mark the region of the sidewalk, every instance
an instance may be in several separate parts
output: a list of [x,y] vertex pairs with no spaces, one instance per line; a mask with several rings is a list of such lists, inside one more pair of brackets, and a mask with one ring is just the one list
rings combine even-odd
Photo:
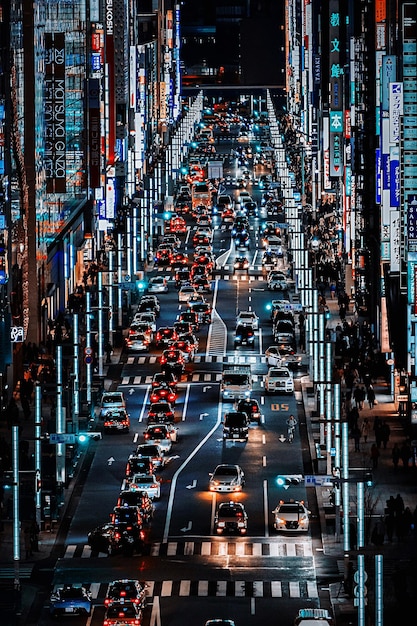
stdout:
[[[365,555],[365,567],[368,574],[368,603],[369,623],[374,623],[370,610],[374,610],[375,575],[375,554],[383,555],[384,579],[384,625],[394,624],[400,602],[403,614],[409,612],[410,619],[415,619],[411,602],[417,591],[417,531],[411,532],[401,540],[395,533],[390,543],[385,534],[383,546],[377,548],[369,539],[365,539],[365,547],[359,552],[353,549],[345,559],[343,547],[343,535],[335,537],[335,512],[329,501],[331,490],[327,487],[316,487],[316,492],[324,552],[324,556],[336,566],[332,568],[339,573],[339,581],[328,584],[336,626],[346,626],[358,623],[358,610],[354,603],[354,598],[346,594],[342,583],[347,560],[352,560],[355,571],[358,553]],[[376,415],[387,422],[391,431],[386,450],[381,444],[378,467],[372,471],[373,485],[368,491],[366,506],[372,507],[369,536],[376,521],[385,515],[386,500],[400,493],[405,503],[413,513],[417,504],[417,467],[403,467],[401,459],[397,469],[393,465],[391,453],[395,442],[401,447],[406,438],[406,422],[399,417],[398,408],[394,403],[387,381],[380,376],[374,383],[377,405],[370,409],[366,400],[360,414],[360,420],[367,418],[371,427],[366,444],[361,437],[359,451],[355,451],[354,439],[349,436],[349,468],[371,468],[370,449],[375,440],[373,425]],[[307,376],[302,379],[302,397],[306,416],[311,458],[316,459],[316,443],[320,441],[320,425],[317,418],[317,398],[311,394],[312,380]],[[337,301],[327,298],[331,316],[327,326],[334,327],[340,322]],[[356,525],[356,487],[353,483],[350,490],[350,502],[351,520]]]
[[[20,550],[20,560],[16,566],[13,557],[13,532],[12,517],[7,515],[5,504],[0,533],[0,610],[2,626],[17,626],[37,623],[38,612],[44,601],[42,590],[52,581],[54,560],[52,556],[55,546],[60,541],[59,532],[61,522],[66,516],[76,481],[77,474],[82,466],[85,456],[85,452],[79,456],[74,478],[70,480],[68,487],[65,491],[63,505],[56,523],[52,522],[48,528],[42,528],[39,534],[38,551],[34,551],[27,559],[23,532],[21,533]],[[111,364],[104,364],[104,388],[109,391],[118,381],[118,373],[121,352],[121,348],[114,348]],[[28,421],[22,420],[22,429],[20,440],[34,441],[34,422],[32,414]],[[0,437],[4,437],[6,441],[10,441],[11,433],[4,422],[0,422]],[[50,417],[50,405],[44,402],[42,406],[42,416],[45,424]],[[21,590],[20,595],[14,593],[14,580],[17,572]],[[5,495],[5,503],[10,496]]]

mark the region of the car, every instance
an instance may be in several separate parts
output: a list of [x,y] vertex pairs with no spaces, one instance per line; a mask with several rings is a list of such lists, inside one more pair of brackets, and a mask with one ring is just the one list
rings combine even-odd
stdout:
[[211,318],[212,312],[211,305],[207,302],[203,302],[188,302],[189,310],[197,314],[198,322],[200,324],[211,324]]
[[238,324],[235,331],[234,344],[235,348],[238,345],[245,345],[249,347],[253,347],[255,340],[255,330],[252,324],[246,323],[242,324]]
[[209,490],[213,492],[241,492],[245,484],[245,476],[243,471],[239,465],[227,464],[221,464],[216,466],[215,470],[209,474],[210,479],[209,482]]
[[195,248],[198,246],[206,246],[211,244],[211,236],[201,233],[197,234],[197,232],[193,237],[193,244]]
[[234,271],[242,270],[249,271],[249,261],[247,257],[242,255],[240,255],[235,258],[233,266]]
[[178,294],[178,300],[180,303],[185,302],[189,302],[190,298],[195,295],[197,295],[197,292],[192,285],[184,285],[180,287]]
[[112,524],[116,524],[125,523],[142,527],[143,523],[142,517],[139,508],[136,506],[124,504],[122,505],[118,505],[113,508],[113,511],[110,516],[110,520]]
[[184,336],[194,332],[194,330],[198,329],[198,321],[195,314],[185,311],[180,314],[178,320],[174,323],[174,327],[177,333],[179,339],[183,338]]
[[151,500],[145,491],[136,491],[122,490],[119,494],[117,501],[117,506],[122,506],[126,504],[130,506],[134,506],[138,507],[142,517],[143,523],[148,524],[152,519],[154,510],[153,505]]
[[303,609],[299,609],[296,617],[294,621],[294,626],[334,626],[334,621],[327,609],[317,608],[305,608]]
[[181,378],[183,372],[185,367],[184,362],[184,358],[180,350],[176,349],[165,349],[159,359],[162,370],[166,372],[172,372],[177,378]]
[[301,355],[296,354],[291,344],[283,344],[270,346],[266,349],[265,354],[268,365],[273,366],[282,366],[287,367],[290,369],[296,369],[302,366],[302,359]]
[[132,321],[129,328],[127,332],[127,337],[125,338],[125,342],[129,335],[134,335],[138,333],[144,335],[151,345],[154,338],[154,334],[152,329],[152,325],[148,322],[144,322]]
[[132,324],[146,324],[150,327],[152,332],[154,333],[157,327],[156,322],[156,315],[154,311],[148,310],[150,311],[136,312],[132,321]]
[[225,209],[231,208],[233,204],[231,196],[226,194],[219,194],[217,198],[216,204],[219,211],[223,211]]
[[177,441],[177,436],[178,428],[172,424],[149,424],[144,432],[144,438],[147,443],[151,443],[158,444],[165,454],[170,451],[173,443]]
[[184,362],[188,363],[193,361],[195,356],[195,344],[192,342],[190,342],[183,337],[174,341],[170,342],[169,347],[170,349],[179,350],[183,356]]
[[178,269],[175,273],[174,279],[176,288],[179,289],[184,286],[189,286],[191,280],[190,271],[188,267],[183,267],[182,269]]
[[105,553],[111,555],[122,552],[129,556],[135,552],[143,554],[146,549],[144,535],[141,526],[133,524],[124,523],[116,524],[109,523],[98,526],[88,533],[87,537],[87,541],[92,550]]
[[[210,276],[210,272],[206,266],[198,264],[194,264],[192,267],[190,272],[190,276],[191,284],[198,278],[201,277],[206,279],[209,280]],[[201,294],[200,292],[196,292],[199,297]],[[190,300],[194,300],[194,296],[193,295]]]
[[256,399],[250,398],[245,398],[237,401],[236,406],[236,411],[246,413],[249,422],[253,422],[254,421],[259,423],[261,419],[261,411],[259,403]]
[[[142,299],[138,304],[134,320],[135,319],[138,319],[136,314],[145,313],[153,313],[157,319],[160,315],[160,307],[159,302],[157,303],[153,300],[151,295],[147,295],[146,299]],[[143,316],[142,319],[146,319]]]
[[103,626],[116,626],[140,625],[142,622],[142,607],[134,603],[122,601],[124,602],[114,602],[107,607],[103,622]]
[[123,392],[113,391],[103,393],[100,401],[100,416],[102,420],[106,414],[114,410],[126,410],[126,404]]
[[275,316],[273,323],[273,336],[278,334],[283,333],[291,334],[295,336],[295,323],[293,319],[289,319],[283,318],[285,319]]
[[270,367],[264,381],[265,389],[266,394],[273,393],[281,393],[292,394],[294,390],[294,380],[291,371],[285,367]]
[[161,401],[166,401],[172,406],[174,406],[176,402],[177,398],[177,391],[168,385],[161,385],[156,387],[153,387],[150,393],[149,398],[150,402],[153,404],[157,403]]
[[83,586],[69,584],[65,584],[55,588],[50,597],[50,613],[53,617],[57,617],[61,615],[69,615],[67,614],[88,616],[91,614],[92,604],[92,593]]
[[155,255],[155,264],[168,265],[172,262],[173,252],[172,248],[164,245],[160,245],[157,249]]
[[125,473],[126,478],[130,480],[133,475],[138,473],[147,474],[152,474],[155,470],[155,465],[150,457],[143,456],[135,454],[131,454],[128,458]]
[[293,501],[295,500],[285,501],[281,500],[272,512],[274,516],[274,519],[273,523],[275,530],[289,532],[308,532],[309,528],[309,521],[310,511],[305,506],[303,501]]
[[162,276],[155,276],[150,278],[147,288],[149,293],[167,293],[169,289],[167,279]]
[[[149,457],[155,469],[161,469],[165,466],[165,461],[164,452],[162,448],[159,444],[145,441],[145,443],[141,443],[137,445],[135,452],[136,456]],[[173,423],[173,418],[166,421]]]
[[278,263],[279,259],[278,255],[270,250],[266,250],[263,254],[262,259],[262,266],[266,269],[270,268],[271,269],[275,267]]
[[173,255],[172,262],[172,266],[179,266],[183,267],[187,265],[189,260],[187,254],[183,252],[177,252]]
[[295,337],[294,332],[287,332],[275,331],[273,336],[275,344],[281,346],[285,344],[290,346],[295,353],[296,347],[296,341]]
[[212,254],[213,250],[213,248],[211,244],[207,244],[209,245],[199,245],[194,248],[194,257],[195,257],[201,254]]
[[177,332],[173,326],[163,326],[165,327],[160,327],[157,331],[155,335],[155,345],[158,347],[164,346],[168,346],[170,341],[178,339]]
[[158,418],[164,421],[168,421],[175,422],[175,417],[173,407],[167,400],[161,400],[150,404],[147,415],[147,423],[159,423]]
[[146,594],[145,585],[138,580],[130,579],[123,579],[119,580],[116,580],[109,583],[104,602],[105,608],[117,602],[130,603],[138,605],[140,608],[144,608],[146,601]]
[[197,274],[193,280],[192,285],[197,293],[211,293],[212,291],[212,284],[210,280],[206,277],[204,276],[198,276]]
[[224,502],[220,503],[216,511],[214,521],[214,528],[217,534],[231,533],[246,534],[248,522],[248,517],[244,505],[239,502],[229,501],[231,502]]
[[250,324],[254,330],[258,330],[259,326],[259,318],[257,314],[253,311],[240,311],[237,316],[236,321],[236,326],[243,324]]
[[138,332],[131,332],[125,339],[125,347],[128,352],[149,352],[151,342],[149,337],[142,333]]
[[233,223],[235,218],[235,213],[234,209],[229,207],[224,209],[221,214],[221,221],[225,224],[229,223]]
[[129,432],[130,426],[130,418],[126,411],[122,409],[123,410],[113,410],[108,412],[104,417],[104,422],[103,426],[104,432],[110,433],[111,432]]
[[267,278],[267,286],[269,290],[277,291],[278,290],[284,291],[288,291],[289,286],[288,285],[287,278],[283,272],[275,271],[270,271]]
[[154,474],[148,475],[138,474],[133,475],[131,482],[128,485],[128,489],[133,492],[138,491],[145,491],[151,500],[158,499],[160,498],[160,483]]
[[234,240],[236,249],[243,248],[250,250],[250,236],[248,232],[246,231],[241,231],[236,234]]
[[246,413],[233,410],[234,411],[227,411],[224,416],[223,423],[223,438],[225,441],[229,440],[247,442],[249,434],[249,421]]
[[170,246],[172,251],[171,260],[172,262],[172,258],[177,250],[181,245],[181,241],[179,237],[174,233],[168,233],[163,236],[163,240],[162,241],[161,246]]
[[258,206],[256,202],[251,200],[252,201],[247,201],[245,200],[243,205],[245,209],[248,216],[252,216],[257,217],[259,213]]
[[187,227],[185,219],[181,216],[176,216],[172,217],[169,223],[169,231],[175,233],[179,233],[183,234],[187,232]]
[[168,373],[164,372],[156,372],[153,377],[151,383],[152,388],[164,385],[169,387],[175,390],[177,387],[177,378],[173,373],[169,372]]

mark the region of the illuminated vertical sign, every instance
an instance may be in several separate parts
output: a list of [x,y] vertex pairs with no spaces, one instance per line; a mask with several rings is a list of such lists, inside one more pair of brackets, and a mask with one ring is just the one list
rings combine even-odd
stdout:
[[399,82],[392,82],[389,86],[389,137],[390,143],[398,143],[400,140],[401,118],[403,114],[403,84]]
[[344,72],[341,54],[341,16],[339,8],[339,0],[330,0],[329,5],[329,73],[330,71],[329,80],[330,89],[329,100],[329,113],[330,117],[329,136],[330,162],[330,177],[343,177],[344,156],[343,135],[344,116],[343,115],[343,72]]
[[107,121],[108,127],[108,135],[107,160],[108,164],[113,165],[115,161],[116,129],[115,85],[114,40],[114,23],[113,0],[105,0],[105,52],[107,76],[107,88],[106,93],[108,117]]
[[100,115],[100,83],[98,78],[90,78],[88,82],[89,94],[89,184],[91,188],[98,188],[100,185],[101,163],[101,138]]
[[45,76],[44,99],[44,119],[45,147],[44,158],[47,193],[66,193],[66,131],[65,108],[65,33],[45,33]]

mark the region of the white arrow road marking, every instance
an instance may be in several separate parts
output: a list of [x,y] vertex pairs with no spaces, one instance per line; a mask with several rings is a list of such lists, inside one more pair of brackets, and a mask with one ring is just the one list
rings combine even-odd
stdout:
[[110,457],[108,460],[108,465],[113,465],[111,464],[115,461],[114,457]]
[[189,521],[187,527],[182,527],[184,528],[180,529],[182,532],[187,532],[191,530],[192,526],[192,521]]
[[186,486],[187,489],[191,489],[195,488],[197,484],[197,480],[195,478],[192,482],[192,484]]
[[209,415],[208,413],[201,413],[199,417],[200,421],[201,420],[205,417]]
[[130,388],[129,391],[129,395],[131,395],[135,392],[134,388]]
[[285,442],[287,439],[282,433],[279,438],[279,439],[281,442]]
[[209,386],[204,386],[202,389],[203,392],[205,392],[213,387]]

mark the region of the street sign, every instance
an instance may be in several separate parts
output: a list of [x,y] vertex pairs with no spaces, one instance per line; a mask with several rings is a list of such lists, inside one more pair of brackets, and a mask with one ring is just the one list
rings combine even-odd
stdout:
[[84,350],[85,355],[92,355],[93,353],[93,349],[90,347],[86,347]]
[[119,283],[119,286],[124,290],[135,290],[136,286],[137,285],[133,282],[125,282],[127,281]]
[[49,443],[54,444],[75,444],[76,442],[76,436],[73,434],[55,433],[51,433],[49,436]]
[[86,355],[84,358],[85,365],[86,364],[88,365],[91,364],[93,360],[93,356],[91,355]]
[[332,485],[335,481],[335,477],[328,475],[304,475],[304,481],[305,487],[328,486]]

